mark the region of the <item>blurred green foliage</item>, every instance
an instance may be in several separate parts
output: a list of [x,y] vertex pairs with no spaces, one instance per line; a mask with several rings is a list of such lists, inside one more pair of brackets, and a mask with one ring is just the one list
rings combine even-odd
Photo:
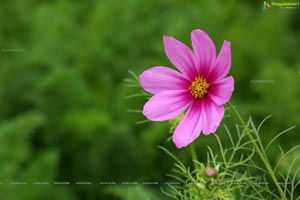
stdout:
[[[163,0],[159,1],[139,0],[89,0],[83,1],[59,0],[48,1],[27,0],[1,0],[0,5],[0,181],[0,198],[11,199],[107,199],[125,200],[134,199],[134,194],[147,199],[164,199],[157,186],[107,187],[97,184],[87,185],[11,185],[10,181],[92,181],[96,183],[100,181],[166,181],[165,174],[171,169],[172,161],[164,153],[157,149],[158,145],[166,146],[186,162],[190,160],[187,150],[176,150],[171,142],[165,142],[170,137],[168,123],[153,123],[134,125],[134,122],[145,119],[141,114],[126,113],[126,109],[141,109],[146,99],[140,98],[125,100],[125,96],[132,94],[134,90],[124,86],[123,80],[129,77],[128,70],[132,70],[138,74],[147,68],[157,65],[172,66],[165,56],[162,40],[162,35],[172,35],[190,46],[190,32],[197,28],[205,30],[214,40],[218,51],[224,39],[232,42],[232,69],[230,73],[235,79],[235,89],[233,101],[245,116],[251,116],[258,122],[268,115],[273,115],[262,131],[262,139],[268,142],[277,133],[293,125],[300,124],[300,58],[300,31],[298,10],[262,10],[263,1],[253,0],[241,2],[236,0],[222,1],[218,0],[208,1]],[[278,143],[284,147],[291,147],[300,142],[296,135],[300,130],[298,126],[294,131],[280,138]],[[205,146],[213,141],[208,137],[200,136],[195,145],[200,155],[205,155]],[[224,123],[233,125],[236,121],[233,117],[225,118]],[[270,158],[271,162],[277,159],[278,152],[274,149],[274,153]],[[218,134],[221,139],[225,129],[219,128]]]

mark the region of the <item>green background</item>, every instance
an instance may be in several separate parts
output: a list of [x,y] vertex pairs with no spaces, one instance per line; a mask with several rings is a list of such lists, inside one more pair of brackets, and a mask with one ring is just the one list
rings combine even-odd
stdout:
[[[130,78],[129,69],[138,74],[151,67],[159,65],[172,66],[165,55],[162,39],[163,35],[171,35],[190,46],[190,32],[195,29],[201,29],[207,32],[214,41],[218,52],[224,39],[232,42],[232,68],[230,74],[235,78],[235,89],[232,100],[244,117],[252,116],[257,124],[267,116],[272,115],[263,128],[261,136],[263,141],[267,143],[279,132],[294,125],[300,125],[300,56],[300,42],[299,9],[281,10],[277,8],[262,10],[263,1],[213,0],[209,1],[139,0],[88,0],[84,1],[58,0],[54,1],[20,0],[1,0],[0,7],[0,199],[107,199],[111,200],[160,199],[169,199],[162,195],[158,185],[99,185],[99,181],[136,181],[140,183],[144,181],[169,181],[165,174],[171,171],[173,161],[163,152],[156,147],[160,145],[165,146],[187,163],[191,164],[188,149],[176,150],[173,143],[166,140],[170,137],[168,122],[152,122],[138,125],[134,123],[145,119],[140,113],[128,113],[127,109],[141,109],[146,100],[143,96],[125,100],[126,96],[139,91],[125,86],[124,79]],[[298,126],[289,133],[279,138],[275,145],[281,145],[285,150],[300,143]],[[216,146],[214,138],[201,135],[195,143],[200,160],[205,160],[206,145]],[[237,121],[229,111],[223,122],[232,128]],[[269,157],[272,164],[278,159],[278,152],[274,147]],[[50,185],[32,185],[32,181],[49,181]],[[71,185],[54,185],[53,181],[70,181]],[[76,185],[75,181],[92,181],[92,185]],[[11,181],[28,182],[28,185],[12,185]],[[222,138],[225,129],[221,126],[216,133]],[[263,83],[258,80],[270,80]]]

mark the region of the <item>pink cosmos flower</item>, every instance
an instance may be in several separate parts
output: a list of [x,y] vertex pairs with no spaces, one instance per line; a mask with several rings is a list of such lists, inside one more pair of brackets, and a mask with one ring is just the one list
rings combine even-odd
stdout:
[[224,105],[230,100],[234,87],[234,81],[233,77],[225,77],[229,72],[231,65],[231,55],[230,42],[224,41],[218,56],[216,58],[216,50],[213,42],[209,36],[202,30],[192,30],[191,37],[193,52],[184,44],[172,37],[164,36],[163,40],[166,54],[171,62],[180,72],[163,66],[157,66],[144,71],[139,77],[141,85],[147,92],[154,94],[144,106],[143,113],[149,120],[156,121],[160,121],[169,120],[177,117],[186,110],[186,113],[176,128],[172,139],[177,148],[185,147],[191,143],[203,132],[204,136],[215,132],[219,125],[224,115]]

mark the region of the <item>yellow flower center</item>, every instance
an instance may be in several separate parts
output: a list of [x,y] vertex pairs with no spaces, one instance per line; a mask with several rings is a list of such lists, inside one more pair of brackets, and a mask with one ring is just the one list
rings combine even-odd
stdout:
[[207,91],[210,85],[211,84],[207,83],[206,79],[200,76],[197,76],[193,82],[192,83],[190,87],[189,86],[190,93],[193,97],[197,99],[198,98],[203,98],[207,93]]

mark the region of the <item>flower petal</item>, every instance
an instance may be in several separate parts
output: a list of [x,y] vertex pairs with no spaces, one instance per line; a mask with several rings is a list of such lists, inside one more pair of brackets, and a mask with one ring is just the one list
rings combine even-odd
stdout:
[[210,75],[214,80],[222,79],[223,78],[229,73],[231,66],[231,50],[230,45],[232,44],[228,41],[224,41],[222,47],[218,56],[216,62],[212,71]]
[[168,36],[164,36],[163,39],[166,54],[168,58],[172,63],[173,65],[179,69],[182,73],[188,77],[188,78],[193,79],[196,72],[194,61],[194,56],[191,50],[184,44],[172,37]]
[[207,96],[207,97],[203,99],[201,108],[201,118],[200,116],[202,126],[202,130],[204,135],[208,135],[216,132],[216,130],[219,126],[221,122],[225,112],[224,107],[223,105],[217,105],[211,100],[209,96]]
[[170,91],[164,91],[154,95],[154,96],[150,98],[148,102],[144,105],[143,113],[149,120],[156,121],[162,121],[172,119],[176,117],[180,114],[188,107],[192,100],[192,96],[185,90],[174,90]]
[[201,101],[194,101],[177,127],[173,135],[172,139],[178,149],[179,148],[185,147],[191,143],[199,136],[201,131],[202,125],[200,118],[201,114]]
[[211,69],[210,69],[214,64],[216,57],[216,50],[213,42],[209,36],[204,31],[197,29],[198,30],[193,30],[191,34],[191,39],[194,53],[195,57],[195,61],[199,75],[206,77],[208,76]]
[[203,134],[208,135],[215,132],[219,126],[224,115],[225,109],[224,111],[224,106],[219,106],[214,103],[209,96],[207,97],[193,102],[191,106],[177,127],[173,135],[172,139],[175,144],[177,148],[185,147],[194,141],[200,134],[202,129]]
[[189,86],[189,82],[183,75],[176,71],[166,67],[158,66],[149,69],[143,72],[139,77],[141,86],[148,92],[154,94],[156,94],[163,91],[170,90],[183,90],[188,88]]
[[234,81],[233,77],[227,77],[227,78],[216,81],[211,84],[208,94],[215,104],[220,105],[222,105],[228,102],[230,99],[234,90]]

